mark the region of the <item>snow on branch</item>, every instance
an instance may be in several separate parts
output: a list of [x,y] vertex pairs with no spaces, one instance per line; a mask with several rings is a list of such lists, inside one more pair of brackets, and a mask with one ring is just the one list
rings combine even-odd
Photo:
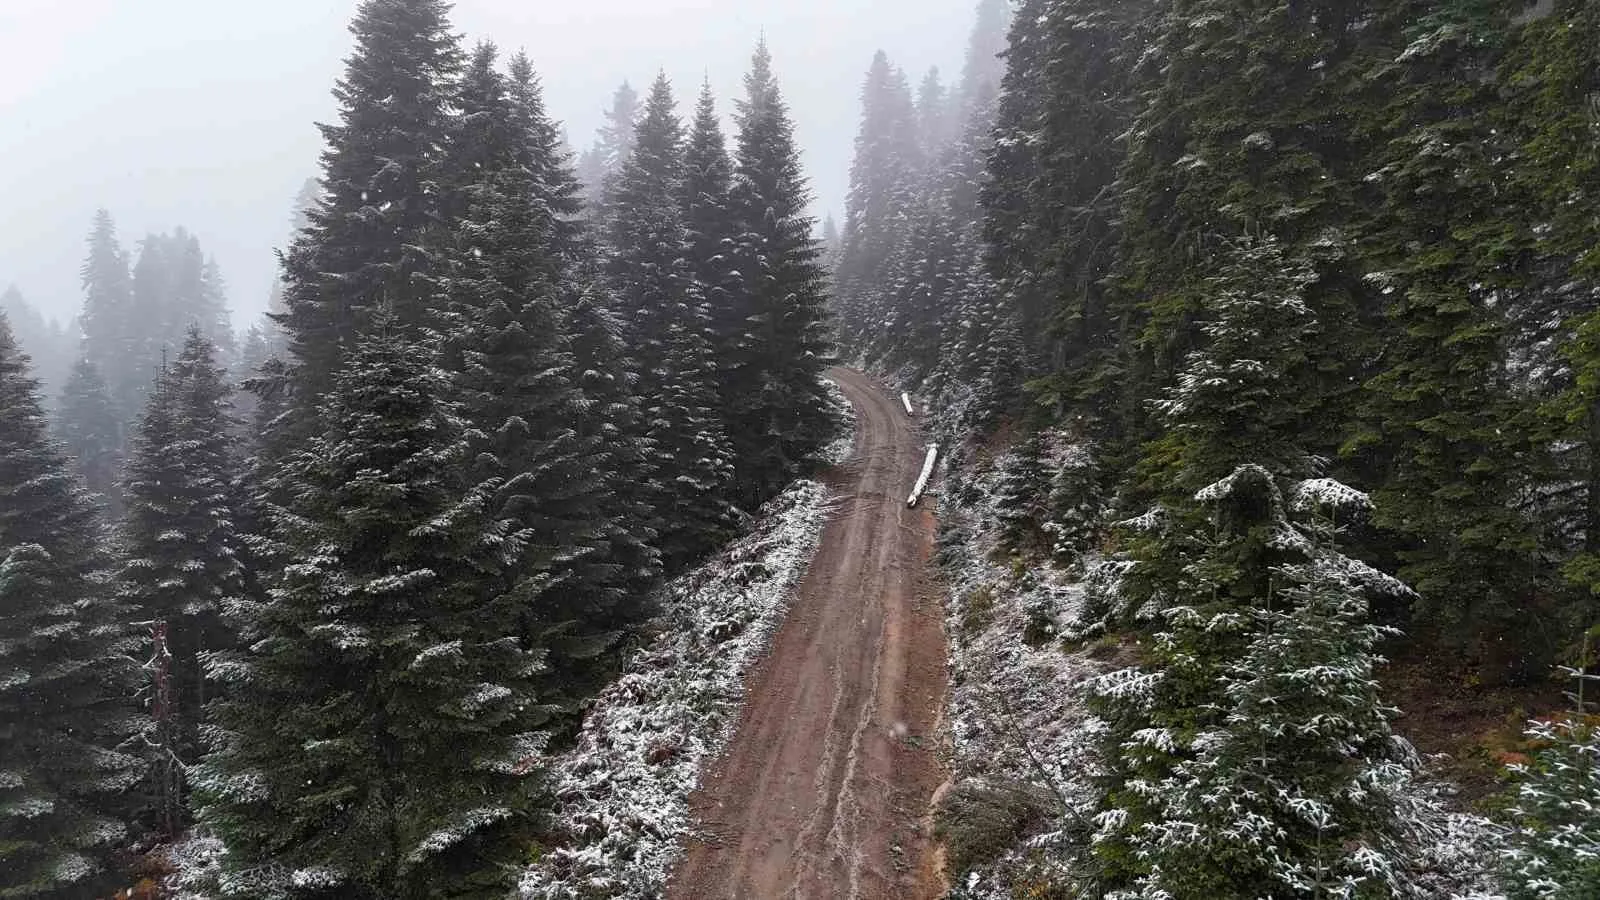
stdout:
[[1253,464],[1247,464],[1238,467],[1226,477],[1198,491],[1193,497],[1197,502],[1206,503],[1217,502],[1234,495],[1241,488],[1251,483],[1270,485],[1273,480],[1271,474],[1261,466]]
[[1366,511],[1371,509],[1372,503],[1367,494],[1334,479],[1321,478],[1302,481],[1294,488],[1291,502],[1294,510],[1298,512],[1313,511],[1319,509],[1346,511]]
[[437,830],[430,834],[414,847],[407,857],[408,862],[417,863],[429,856],[444,852],[466,840],[478,831],[510,818],[515,814],[511,809],[504,807],[486,807],[468,811],[455,823],[446,828]]

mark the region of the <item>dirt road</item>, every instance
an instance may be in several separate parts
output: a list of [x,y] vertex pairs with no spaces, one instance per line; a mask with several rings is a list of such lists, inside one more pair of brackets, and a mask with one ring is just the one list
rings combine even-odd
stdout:
[[939,600],[927,580],[935,520],[928,506],[909,511],[904,504],[923,463],[925,446],[902,408],[879,383],[851,370],[830,371],[859,413],[855,454],[828,478],[842,505],[824,531],[820,548],[767,658],[753,674],[738,729],[725,757],[711,767],[691,801],[700,829],[671,883],[668,896],[680,900],[932,900],[943,893],[927,812],[930,798],[944,777],[936,754],[946,680],[944,638]]

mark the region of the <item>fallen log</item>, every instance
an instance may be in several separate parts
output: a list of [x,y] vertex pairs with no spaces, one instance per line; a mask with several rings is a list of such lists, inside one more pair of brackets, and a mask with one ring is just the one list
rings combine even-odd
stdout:
[[924,493],[932,476],[938,452],[938,445],[929,445],[924,466],[913,490],[907,501],[907,508],[913,508],[917,505]]

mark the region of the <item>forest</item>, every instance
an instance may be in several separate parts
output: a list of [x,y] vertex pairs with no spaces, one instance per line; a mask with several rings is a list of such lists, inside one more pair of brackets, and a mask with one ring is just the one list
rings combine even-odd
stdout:
[[[975,106],[960,138],[930,152],[927,103],[882,64],[869,76],[834,304],[843,351],[936,395],[960,415],[954,433],[1009,431],[1015,446],[992,478],[999,554],[1021,567],[1058,567],[1080,578],[1084,602],[1047,622],[1062,643],[1118,661],[1088,687],[1095,771],[1075,815],[1062,817],[1052,878],[1071,897],[1450,896],[1415,882],[1415,824],[1399,785],[1417,762],[1405,737],[1413,726],[1436,730],[1500,828],[1489,851],[1507,857],[1496,896],[1596,897],[1593,712],[1582,698],[1595,661],[1597,500],[1596,264],[1600,262],[1600,9],[1583,2],[1296,2],[1031,0],[1017,4],[999,94]],[[1509,720],[1528,734],[1474,744]]]
[[912,78],[880,51],[842,115],[861,115],[843,218],[819,223],[780,69],[763,38],[732,101],[658,77],[643,93],[623,83],[593,144],[576,153],[547,106],[537,60],[456,34],[446,0],[361,0],[317,175],[295,199],[269,314],[237,331],[221,269],[186,228],[144,236],[129,253],[108,210],[88,224],[77,318],[54,323],[13,287],[0,297],[0,898],[564,898],[665,896],[633,841],[651,810],[572,811],[616,781],[587,730],[642,660],[698,684],[718,677],[660,650],[703,607],[753,584],[715,566],[823,525],[829,469],[852,424],[825,372],[844,364],[927,400],[929,439],[943,449],[935,554],[949,648],[947,788],[930,802],[950,898],[1600,898],[1600,504],[1600,6],[1585,0],[980,0],[963,71]]
[[[731,148],[709,92],[686,124],[664,78],[601,144],[590,203],[544,105],[532,62],[484,43],[468,48],[450,29],[447,4],[427,0],[370,0],[361,6],[318,181],[303,198],[275,312],[235,345],[218,275],[191,234],[151,235],[131,262],[104,212],[89,233],[77,347],[31,318],[12,294],[0,348],[0,604],[1,740],[0,897],[103,897],[122,886],[117,854],[177,837],[198,821],[227,840],[227,894],[392,898],[504,894],[539,831],[541,748],[571,732],[581,702],[612,674],[658,583],[715,547],[814,458],[836,427],[823,387],[825,271],[812,241],[789,116],[765,47],[754,54]],[[16,328],[55,391],[47,402],[11,329]]]

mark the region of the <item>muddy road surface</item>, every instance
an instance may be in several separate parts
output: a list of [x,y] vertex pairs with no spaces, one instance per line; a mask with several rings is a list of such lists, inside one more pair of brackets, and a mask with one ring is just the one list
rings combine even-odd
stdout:
[[928,571],[935,527],[929,499],[914,511],[904,505],[923,463],[926,448],[917,426],[883,385],[857,372],[836,368],[829,372],[859,413],[853,458],[827,476],[840,504],[823,533],[820,548],[766,659],[752,674],[739,726],[725,755],[709,767],[691,801],[698,825],[667,894],[675,900],[933,900],[944,892],[928,811],[930,798],[944,779],[938,756],[946,675],[941,605]]

